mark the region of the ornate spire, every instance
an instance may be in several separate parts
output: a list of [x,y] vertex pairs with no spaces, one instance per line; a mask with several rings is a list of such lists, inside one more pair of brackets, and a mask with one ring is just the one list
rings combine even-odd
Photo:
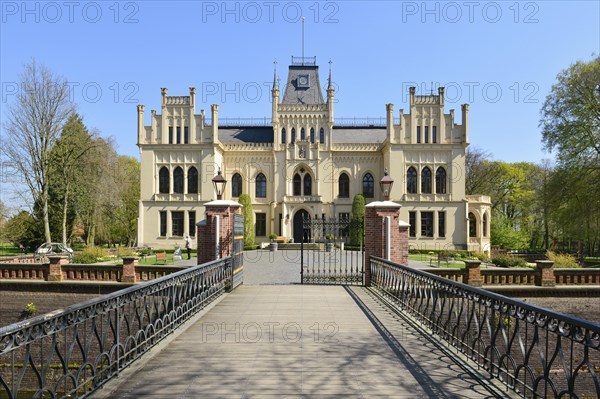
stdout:
[[279,81],[278,83],[276,68],[277,62],[278,61],[274,60],[274,76],[273,85],[273,89],[279,89]]
[[332,62],[333,61],[329,60],[329,69],[328,86],[328,90],[332,90],[333,89],[332,80]]

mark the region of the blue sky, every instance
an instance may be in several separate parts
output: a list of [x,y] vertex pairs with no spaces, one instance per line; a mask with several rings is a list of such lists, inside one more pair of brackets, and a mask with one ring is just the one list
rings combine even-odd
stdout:
[[19,73],[33,57],[70,81],[74,98],[87,125],[115,138],[120,153],[139,157],[136,141],[136,103],[145,104],[147,125],[151,108],[160,110],[160,87],[167,87],[170,95],[188,95],[190,86],[197,87],[197,113],[215,103],[220,104],[220,117],[269,117],[273,61],[278,60],[278,75],[284,81],[291,56],[301,54],[301,15],[305,16],[305,56],[317,56],[323,86],[331,58],[337,92],[336,117],[384,117],[386,102],[408,111],[408,87],[415,84],[422,93],[440,85],[446,86],[446,111],[454,107],[460,121],[460,103],[470,103],[470,143],[491,153],[496,160],[537,162],[552,155],[542,152],[538,113],[558,73],[577,60],[587,61],[600,51],[600,10],[599,1],[443,1],[259,1],[255,2],[215,1],[152,1],[42,2],[2,1],[0,46],[1,116],[4,121],[6,104],[13,100]]

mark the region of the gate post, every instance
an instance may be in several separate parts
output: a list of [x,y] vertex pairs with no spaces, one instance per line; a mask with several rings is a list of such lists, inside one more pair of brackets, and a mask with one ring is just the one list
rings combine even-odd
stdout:
[[[406,265],[408,261],[408,230],[409,224],[400,220],[399,215],[401,205],[390,201],[376,201],[365,206],[365,286],[370,286],[371,282],[371,272],[370,257],[373,256],[385,259],[395,263]],[[389,231],[389,237],[386,236]]]
[[207,218],[197,223],[197,264],[202,264],[216,259],[230,256],[233,254],[234,220],[233,214],[241,214],[241,205],[237,202],[229,200],[215,200],[205,204],[206,209],[205,214]]

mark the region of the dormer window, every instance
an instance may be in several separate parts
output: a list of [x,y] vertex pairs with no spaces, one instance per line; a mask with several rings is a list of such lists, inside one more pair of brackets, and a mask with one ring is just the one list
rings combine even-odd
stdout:
[[307,74],[299,74],[297,80],[297,88],[309,88],[309,75]]

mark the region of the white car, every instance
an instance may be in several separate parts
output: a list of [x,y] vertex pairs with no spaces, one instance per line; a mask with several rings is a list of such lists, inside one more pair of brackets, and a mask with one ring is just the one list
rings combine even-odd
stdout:
[[58,255],[64,255],[68,256],[71,261],[74,255],[74,251],[63,243],[45,243],[36,249],[35,254],[35,258],[40,258],[45,256]]

